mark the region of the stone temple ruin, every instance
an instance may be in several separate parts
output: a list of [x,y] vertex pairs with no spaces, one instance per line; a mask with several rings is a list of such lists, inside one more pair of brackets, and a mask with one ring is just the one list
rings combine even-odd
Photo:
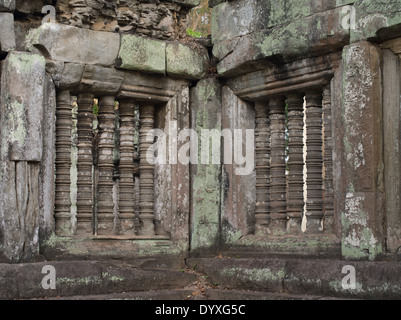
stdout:
[[[0,122],[0,299],[52,297],[104,297],[182,299],[194,296],[191,284],[203,273],[216,285],[205,285],[198,298],[211,299],[263,299],[309,297],[378,298],[401,298],[401,2],[394,0],[276,0],[212,0],[212,39],[187,37],[186,29],[187,14],[200,0],[149,0],[129,1],[77,0],[0,0],[0,41],[1,89]],[[42,288],[43,266],[52,265],[57,272],[55,289]],[[357,281],[354,287],[343,286],[344,269],[354,267]],[[251,164],[251,171],[245,174],[240,171]],[[149,161],[163,156],[165,161]]]

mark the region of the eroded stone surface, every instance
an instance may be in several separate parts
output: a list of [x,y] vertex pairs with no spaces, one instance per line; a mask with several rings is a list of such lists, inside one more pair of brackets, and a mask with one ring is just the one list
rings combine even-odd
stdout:
[[86,64],[94,64],[102,66],[114,66],[120,46],[120,35],[116,33],[106,32],[98,32],[55,23],[45,23],[37,29],[31,31],[27,39],[28,47],[31,51],[39,52],[49,59],[66,62]]
[[14,26],[14,19],[13,14],[0,12],[0,52],[9,52],[16,49],[16,45],[15,33]]

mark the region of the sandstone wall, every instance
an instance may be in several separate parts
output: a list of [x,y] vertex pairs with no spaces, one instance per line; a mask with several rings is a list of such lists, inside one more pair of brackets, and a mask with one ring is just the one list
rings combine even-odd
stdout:
[[[273,97],[296,93],[316,97],[316,91],[326,91],[325,108],[331,108],[330,122],[332,133],[334,214],[324,221],[332,221],[332,227],[317,235],[298,234],[294,237],[278,234],[254,237],[258,179],[255,172],[244,177],[235,174],[235,167],[230,164],[156,167],[156,222],[161,234],[169,235],[185,244],[176,249],[186,251],[191,243],[192,250],[202,252],[219,249],[306,254],[340,254],[346,259],[376,259],[396,254],[401,246],[401,224],[399,192],[401,178],[399,165],[400,127],[399,111],[401,32],[400,1],[283,0],[279,1],[261,0],[212,0],[212,50],[206,39],[198,41],[184,36],[187,11],[200,2],[194,0],[144,1],[63,0],[59,1],[0,0],[1,120],[1,176],[0,228],[1,252],[10,261],[32,260],[40,253],[40,242],[47,239],[54,229],[53,205],[54,185],[55,94],[62,91],[77,95],[88,92],[97,96],[127,97],[150,102],[157,107],[156,127],[166,129],[170,120],[178,120],[183,128],[206,129],[255,129],[257,104],[259,110]],[[57,22],[42,24],[44,5],[55,5]],[[222,154],[230,146],[221,146]]]

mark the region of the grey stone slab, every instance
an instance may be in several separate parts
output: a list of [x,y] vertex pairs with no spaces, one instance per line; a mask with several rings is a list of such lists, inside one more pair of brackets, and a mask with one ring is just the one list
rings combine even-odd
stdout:
[[153,39],[129,34],[130,35],[122,35],[121,42],[121,47],[118,56],[116,67],[123,69],[137,71],[141,71],[147,73],[165,74],[166,70],[166,42]]
[[43,156],[40,164],[39,183],[39,202],[40,212],[39,237],[41,240],[46,239],[53,233],[55,224],[54,218],[55,174],[55,134],[56,90],[54,84],[49,75],[46,75],[46,85],[44,106],[43,129]]
[[0,52],[9,52],[16,49],[16,41],[14,25],[14,17],[12,13],[10,13],[0,12]]
[[190,46],[181,44],[177,42],[168,43],[166,47],[166,61],[167,75],[170,76],[179,77],[187,79],[200,79],[206,76],[208,65],[209,59],[207,50],[200,46]]
[[0,11],[7,11],[11,12],[15,10],[15,0],[0,0]]
[[12,52],[8,56],[3,65],[2,71],[1,92],[1,159],[5,160],[20,161],[32,161],[36,162],[41,161],[43,145],[41,126],[42,127],[45,80],[45,61],[43,57],[34,54],[19,52]]
[[27,39],[29,49],[34,52],[39,52],[49,59],[67,62],[86,64],[94,64],[102,66],[113,66],[118,55],[120,44],[120,35],[116,33],[96,31],[84,29],[56,23],[45,23],[38,28],[31,31]]

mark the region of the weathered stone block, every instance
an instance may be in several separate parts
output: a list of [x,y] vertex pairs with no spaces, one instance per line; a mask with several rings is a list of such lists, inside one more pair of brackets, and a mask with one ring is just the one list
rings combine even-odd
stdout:
[[16,49],[16,45],[14,26],[14,18],[13,14],[9,13],[4,13],[0,12],[0,52],[9,52]]
[[[220,217],[221,193],[221,166],[220,162],[221,140],[221,88],[216,79],[206,79],[198,82],[197,86],[191,90],[191,97],[192,123],[197,131],[198,137],[203,143],[201,144],[198,156],[198,164],[192,167],[191,216],[192,225],[191,229],[191,250],[195,251],[216,249],[219,245],[220,229],[219,223]],[[217,156],[219,163],[214,163],[212,158]],[[207,159],[202,159],[201,154],[208,155]],[[204,143],[209,140],[209,146]],[[209,160],[207,164],[205,160]]]
[[43,145],[41,128],[42,124],[45,80],[45,59],[38,55],[19,52],[14,52],[9,54],[3,65],[1,85],[1,141],[1,150],[0,155],[2,160],[39,162],[42,158],[42,149]]
[[39,237],[40,241],[43,241],[49,237],[54,231],[55,224],[54,217],[55,185],[55,152],[54,152],[56,136],[55,131],[56,123],[55,125],[56,99],[56,89],[50,76],[46,74],[46,84],[44,98],[44,103],[43,124],[42,128],[43,132],[43,152],[42,160],[40,164],[39,183],[39,210],[40,214],[39,219]]
[[85,66],[84,64],[70,63],[65,63],[62,72],[58,75],[60,75],[60,79],[55,80],[55,83],[58,88],[67,89],[74,88],[79,85],[83,76]]
[[201,1],[199,0],[174,0],[173,2],[181,4],[185,6],[191,7],[195,7],[199,5]]
[[113,68],[107,68],[98,66],[90,65],[86,65],[83,74],[82,79],[80,83],[79,90],[82,92],[89,91],[95,93],[99,93],[103,95],[112,95],[117,93],[120,89],[123,82],[124,76],[124,72]]
[[28,47],[30,51],[39,52],[49,59],[67,62],[86,64],[93,64],[103,66],[114,66],[118,54],[120,43],[120,35],[116,33],[95,31],[78,28],[56,23],[46,23],[31,32],[27,38]]
[[166,51],[167,75],[171,76],[180,77],[188,79],[199,79],[203,78],[206,74],[209,60],[207,52],[205,48],[200,46],[193,47],[187,46],[176,42],[167,44]]
[[242,0],[237,1],[227,1],[216,6],[216,0],[212,5],[214,6],[212,14],[212,38],[214,43],[244,35],[254,32],[286,24],[312,15],[321,12],[334,8],[336,4],[335,0],[318,1],[312,0],[286,0],[276,1],[256,0],[252,1]]
[[385,49],[383,52],[383,110],[384,147],[384,168],[385,172],[384,176],[386,197],[387,238],[387,248],[392,252],[396,252],[401,246],[401,216],[400,212],[401,204],[401,141],[400,137],[401,123],[400,113],[401,99],[401,67],[400,58],[389,49]]
[[[271,30],[255,32],[237,39],[229,40],[214,44],[213,53],[222,59],[218,65],[218,73],[224,76],[242,73],[254,70],[262,67],[257,67],[258,60],[267,59],[271,59],[275,61],[280,60],[284,62],[291,61],[302,58],[316,56],[338,51],[349,42],[349,30],[344,29],[340,23],[333,23],[333,21],[341,21],[342,15],[341,9],[334,9],[297,20],[282,26],[276,27]],[[236,46],[230,44],[231,41],[236,41]],[[265,63],[260,64],[265,67]]]
[[15,0],[0,0],[0,11],[11,11],[11,12],[15,10]]
[[363,42],[345,47],[343,54],[344,65],[343,78],[343,85],[342,124],[344,133],[343,142],[343,151],[344,171],[341,175],[346,194],[345,207],[341,217],[342,227],[342,252],[344,257],[351,259],[355,258],[360,259],[366,258],[374,259],[383,252],[383,182],[383,139],[382,132],[383,128],[382,105],[382,92],[380,52],[378,48],[367,42]]
[[116,67],[123,69],[139,71],[150,73],[166,74],[166,44],[165,42],[144,37],[140,37],[135,35],[122,35],[120,51],[119,52]]
[[38,163],[24,161],[14,162],[16,161],[1,160],[0,185],[0,229],[2,254],[11,262],[29,261],[36,258],[39,254],[39,172],[40,168]]
[[[222,170],[222,178],[221,234],[224,245],[228,245],[234,243],[243,236],[253,233],[254,223],[254,217],[256,198],[256,177],[254,169],[254,159],[250,160],[254,155],[254,151],[246,138],[242,133],[242,141],[234,140],[234,130],[239,130],[243,133],[247,130],[255,130],[255,112],[253,106],[236,96],[234,92],[228,87],[223,87],[222,92],[222,129],[230,131],[233,137],[227,139],[223,148],[225,160]],[[238,142],[242,142],[242,150],[246,150],[247,154],[242,156],[247,158],[243,166],[238,164]],[[241,172],[244,167],[246,167],[247,175]],[[254,143],[254,132],[252,132],[251,140]],[[229,156],[231,151],[231,161]]]
[[360,1],[354,4],[355,8],[356,16],[355,20],[356,24],[351,30],[351,43],[357,42],[363,40],[370,40],[379,38],[382,39],[393,39],[396,29],[399,33],[401,29],[401,13],[399,9],[401,6],[401,0],[367,0],[365,1]]

